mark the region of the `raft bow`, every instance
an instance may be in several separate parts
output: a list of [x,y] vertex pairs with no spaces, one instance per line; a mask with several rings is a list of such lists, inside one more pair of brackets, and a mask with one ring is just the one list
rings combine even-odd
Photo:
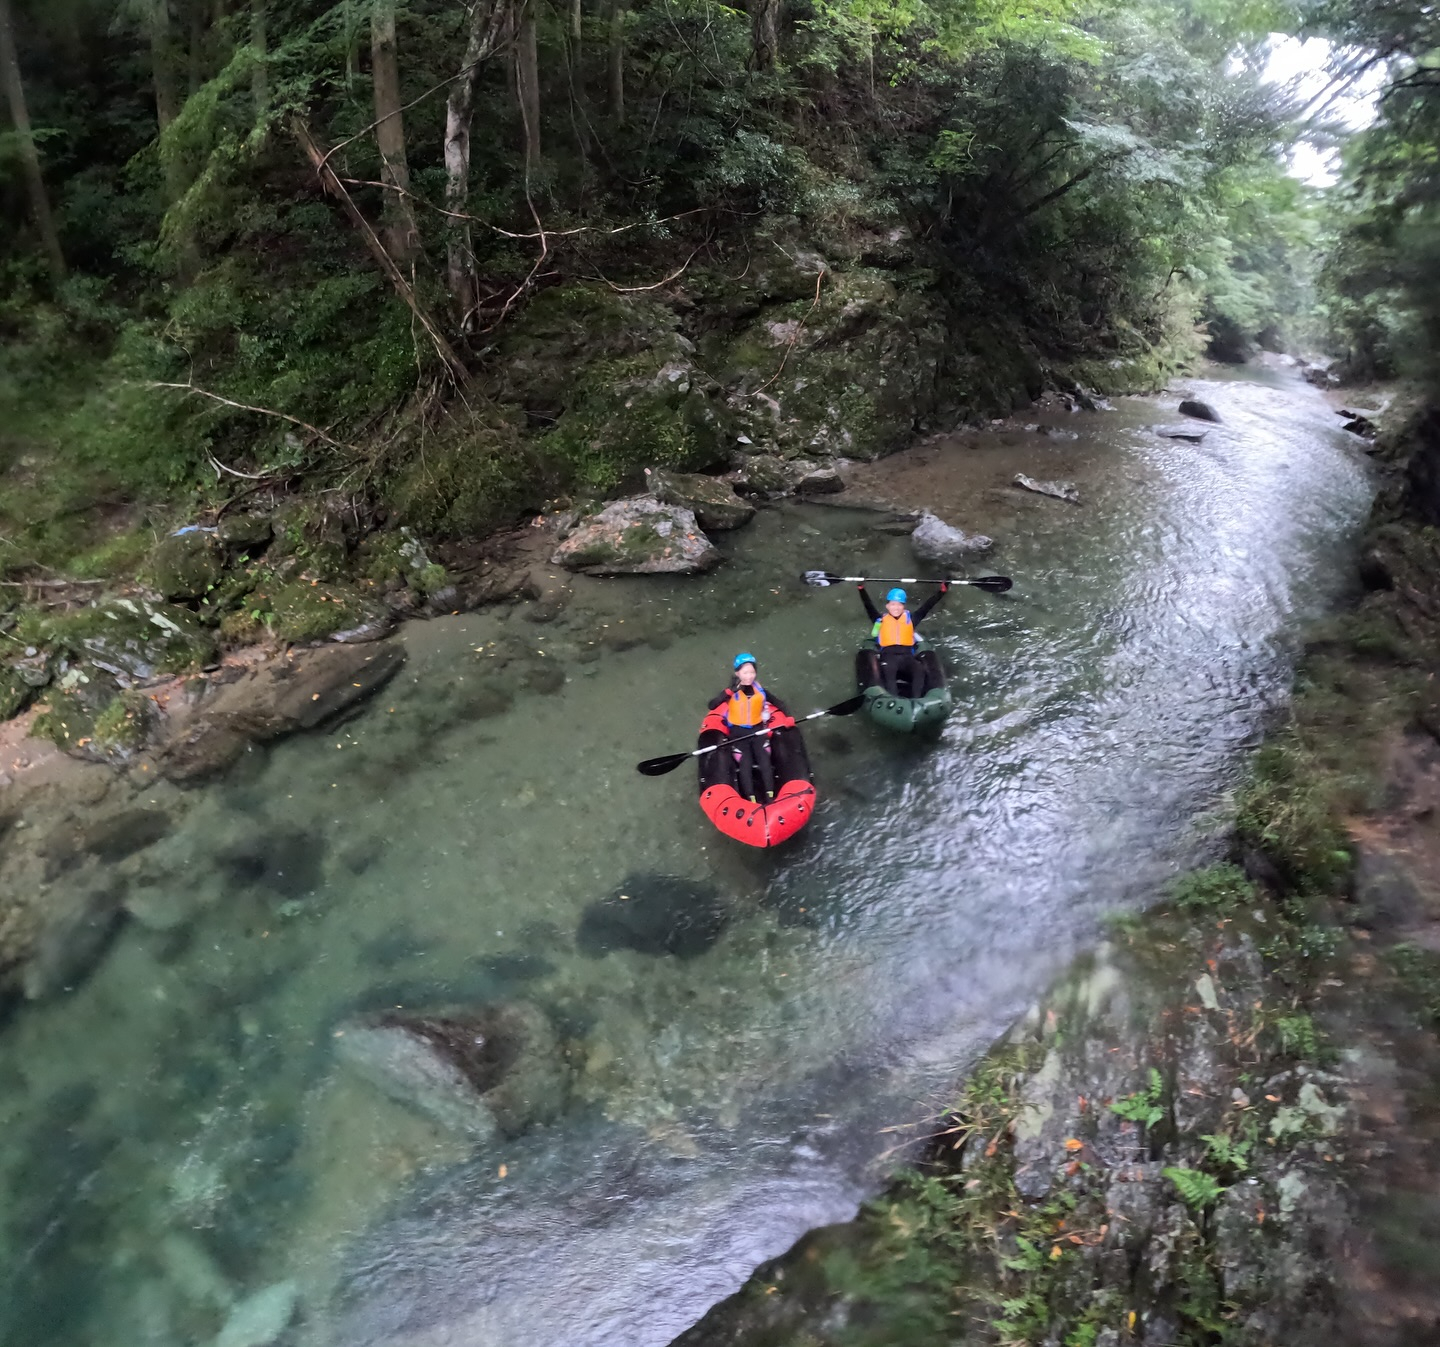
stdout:
[[[770,723],[775,732],[769,740],[776,787],[775,799],[760,804],[740,795],[737,768],[733,754],[722,747],[699,758],[699,801],[701,809],[720,832],[741,843],[759,848],[776,846],[798,833],[810,819],[817,796],[802,736],[792,717],[777,712]],[[728,737],[723,707],[708,712],[701,726],[697,746],[704,749],[724,742]]]

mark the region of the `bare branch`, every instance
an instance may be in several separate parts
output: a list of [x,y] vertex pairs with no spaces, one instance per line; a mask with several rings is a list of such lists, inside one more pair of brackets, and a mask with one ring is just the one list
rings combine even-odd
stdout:
[[[271,409],[235,401],[189,383],[149,381],[143,387],[172,389],[199,395],[233,408],[282,420],[302,428],[333,447],[358,455],[360,451],[356,447],[337,440],[321,429],[291,415]],[[224,469],[238,477],[251,476],[231,469]],[[225,467],[211,456],[211,461],[219,468]]]

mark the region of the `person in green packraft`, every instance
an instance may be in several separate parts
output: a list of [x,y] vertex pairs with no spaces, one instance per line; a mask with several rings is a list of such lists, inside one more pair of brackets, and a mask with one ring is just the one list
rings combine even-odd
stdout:
[[912,614],[906,606],[907,596],[905,589],[893,588],[887,593],[884,612],[876,609],[862,580],[858,586],[860,597],[872,624],[870,636],[878,648],[881,680],[886,691],[894,696],[900,696],[900,680],[904,678],[912,696],[921,676],[915,657],[915,647],[920,638],[915,629],[939,603],[948,592],[948,583],[941,582],[936,593],[928,599]]

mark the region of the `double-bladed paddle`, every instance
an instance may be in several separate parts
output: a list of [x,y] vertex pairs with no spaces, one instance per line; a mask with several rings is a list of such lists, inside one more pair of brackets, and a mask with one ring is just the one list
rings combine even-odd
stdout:
[[1013,579],[1003,576],[989,576],[970,579],[958,579],[935,580],[913,577],[880,577],[844,576],[817,570],[802,572],[801,579],[809,586],[826,587],[833,583],[879,583],[972,585],[992,593],[1002,593],[1012,589]]
[[[731,736],[717,744],[695,750],[647,760],[637,764],[637,772],[649,776],[657,776],[669,773],[688,761],[744,740],[790,728],[785,726],[777,729],[764,729],[737,736]],[[797,724],[823,717],[848,715],[858,710],[864,704],[865,696],[859,695],[826,709],[818,710],[800,718]]]

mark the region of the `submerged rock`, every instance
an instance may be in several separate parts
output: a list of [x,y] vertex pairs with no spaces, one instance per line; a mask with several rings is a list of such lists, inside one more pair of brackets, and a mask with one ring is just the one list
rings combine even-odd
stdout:
[[1078,488],[1073,483],[1061,481],[1043,481],[1034,479],[1022,474],[1016,474],[1013,479],[1013,484],[1026,490],[1076,504],[1080,503],[1080,494]]
[[695,574],[711,569],[722,559],[697,523],[694,513],[685,507],[665,504],[648,495],[617,500],[581,522],[553,553],[552,564],[598,576],[630,574]]
[[1181,414],[1218,424],[1222,419],[1214,408],[1207,403],[1196,399],[1187,399],[1180,402],[1178,410]]
[[942,566],[960,565],[970,555],[987,551],[993,547],[993,540],[983,535],[969,535],[947,524],[929,511],[922,511],[919,521],[911,534],[912,549],[918,559]]
[[405,659],[405,650],[397,644],[384,643],[374,646],[331,645],[235,672],[228,680],[207,683],[197,704],[175,715],[175,723],[159,746],[163,772],[172,780],[188,783],[227,768],[252,742],[265,742],[299,730],[310,729],[368,696],[392,677]]
[[700,526],[711,531],[735,529],[748,522],[755,515],[755,507],[738,496],[727,481],[699,474],[683,474],[662,470],[647,470],[651,494],[663,503],[692,510]]
[[485,1141],[500,1133],[513,1137],[532,1125],[555,1117],[563,1108],[568,1084],[553,1027],[545,1013],[531,1003],[513,1003],[427,1015],[396,1012],[371,1023],[347,1024],[336,1033],[338,1057],[387,1096],[450,1129]]
[[1181,440],[1193,443],[1201,443],[1209,433],[1207,430],[1200,430],[1180,425],[1178,426],[1161,426],[1152,428],[1152,433],[1164,438],[1175,440]]
[[664,874],[638,874],[629,876],[610,897],[586,906],[575,939],[582,954],[598,958],[610,952],[629,949],[652,956],[671,955],[682,959],[695,958],[713,946],[730,921],[731,909],[715,885]]
[[214,1347],[271,1347],[292,1323],[298,1307],[298,1288],[296,1282],[287,1280],[272,1285],[254,1293],[235,1305],[215,1341]]

